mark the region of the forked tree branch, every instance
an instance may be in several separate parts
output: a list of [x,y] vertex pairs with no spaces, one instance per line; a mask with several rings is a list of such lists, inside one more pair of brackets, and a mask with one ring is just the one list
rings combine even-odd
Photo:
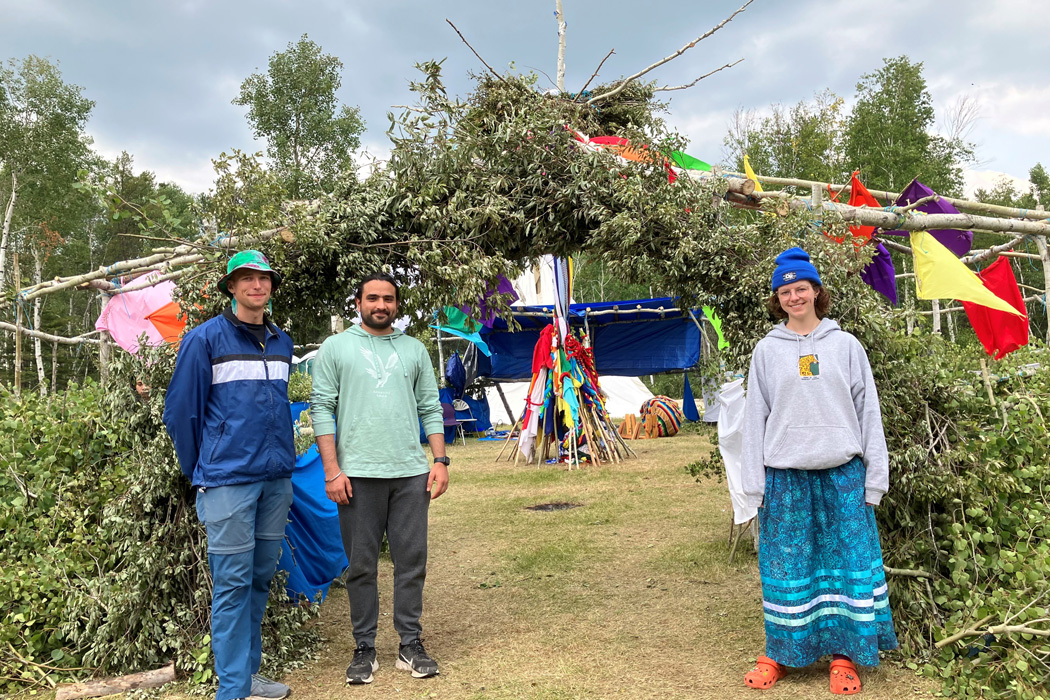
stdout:
[[587,101],[588,106],[600,100],[614,96],[627,87],[630,83],[658,67],[676,58],[722,28],[750,5],[755,0],[748,0],[744,4],[728,17],[707,32],[672,54],[642,70],[624,79],[614,88]]
[[615,49],[611,49],[607,55],[602,60],[592,75],[584,85],[574,100],[574,102],[576,101],[585,93],[586,89],[599,74],[599,72],[607,59],[615,53]]
[[678,86],[666,86],[655,88],[653,92],[669,91],[687,89],[695,85],[700,81],[724,69],[733,67],[745,59],[741,58],[730,64],[726,64],[699,77],[690,83]]
[[454,29],[461,39],[481,62],[496,78],[505,83],[508,82],[492,68],[469,43],[455,25],[450,20],[446,18],[446,22]]

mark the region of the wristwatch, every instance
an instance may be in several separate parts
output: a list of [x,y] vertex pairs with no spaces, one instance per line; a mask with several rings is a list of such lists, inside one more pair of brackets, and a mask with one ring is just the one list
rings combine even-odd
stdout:
[[446,456],[444,457],[437,457],[433,460],[435,464],[440,463],[448,467],[451,463],[451,459]]

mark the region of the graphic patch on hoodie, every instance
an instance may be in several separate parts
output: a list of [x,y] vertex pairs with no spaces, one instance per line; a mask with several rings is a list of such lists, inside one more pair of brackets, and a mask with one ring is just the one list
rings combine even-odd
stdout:
[[810,354],[799,357],[799,375],[802,380],[814,380],[819,379],[819,362],[817,354]]
[[360,348],[361,354],[369,364],[365,367],[365,371],[376,381],[376,388],[378,389],[384,386],[392,375],[391,372],[396,366],[398,359],[396,354],[390,355],[387,359],[385,368],[381,359],[373,352],[365,348]]

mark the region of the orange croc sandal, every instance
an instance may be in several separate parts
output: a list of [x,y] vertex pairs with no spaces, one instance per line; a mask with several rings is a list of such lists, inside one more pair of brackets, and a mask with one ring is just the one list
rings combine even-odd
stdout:
[[844,659],[834,659],[830,665],[830,690],[832,694],[847,695],[852,695],[860,692],[862,686],[856,666],[851,661]]
[[746,685],[752,688],[759,689],[768,689],[773,687],[775,683],[786,675],[785,670],[778,664],[770,658],[763,656],[759,656],[756,662],[755,668],[747,673],[744,678]]

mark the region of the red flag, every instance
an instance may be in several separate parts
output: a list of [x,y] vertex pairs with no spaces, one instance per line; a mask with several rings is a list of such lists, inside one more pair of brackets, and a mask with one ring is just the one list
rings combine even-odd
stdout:
[[1001,359],[1011,352],[1028,343],[1029,337],[1029,326],[1025,305],[1009,260],[1001,256],[993,263],[977,274],[988,290],[1026,315],[1020,316],[965,301],[961,302],[969,320],[987,353],[997,360]]
[[[857,177],[858,171],[853,171],[851,178],[851,191],[848,204],[852,206],[865,206],[875,208],[882,208],[878,202],[870,193]],[[854,244],[858,246],[865,244],[870,240],[874,232],[875,226],[850,226],[849,229],[854,238]]]

